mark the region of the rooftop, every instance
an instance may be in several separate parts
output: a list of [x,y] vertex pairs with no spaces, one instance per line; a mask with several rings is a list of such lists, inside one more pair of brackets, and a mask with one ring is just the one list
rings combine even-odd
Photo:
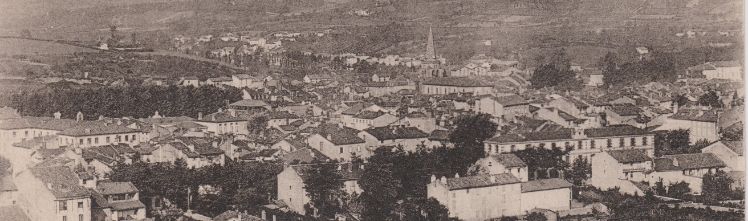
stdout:
[[421,84],[426,85],[445,86],[462,87],[490,87],[490,85],[485,84],[481,81],[469,78],[461,77],[444,77],[442,78],[431,78],[426,80]]
[[620,163],[636,163],[649,161],[653,160],[648,156],[647,156],[645,151],[643,150],[633,149],[629,149],[627,150],[613,150],[607,151],[608,154]]
[[340,125],[332,124],[321,124],[317,129],[317,133],[334,144],[337,145],[345,145],[365,143],[365,141],[358,136],[358,130]]
[[367,129],[364,131],[374,136],[378,140],[382,141],[384,140],[405,139],[409,139],[428,138],[430,135],[422,131],[415,127],[393,126],[385,126],[383,127],[376,127]]
[[98,182],[96,187],[96,191],[103,195],[121,194],[128,193],[135,193],[139,192],[136,186],[130,182],[113,182],[101,181],[99,182]]
[[[544,131],[521,133],[514,133],[497,136],[487,140],[488,142],[501,143],[506,143],[551,140],[559,140],[572,139],[573,129],[567,128],[566,128],[555,131]],[[585,129],[584,134],[588,137],[596,137],[594,138],[605,137],[627,136],[636,135],[642,135],[651,134],[650,132],[630,125],[612,125],[606,127]]]
[[495,186],[511,184],[520,183],[520,180],[508,173],[501,173],[503,174],[487,175],[480,175],[463,177],[449,178],[446,179],[446,185],[449,190],[454,190],[476,188]]
[[87,189],[79,185],[77,176],[70,168],[63,166],[54,166],[52,167],[36,167],[30,168],[31,173],[45,184],[47,189],[58,199],[63,199],[86,198],[91,195]]
[[665,155],[659,158],[654,161],[656,171],[673,171],[693,169],[724,167],[727,165],[724,162],[711,153],[695,153],[693,154],[685,154],[669,155]]
[[559,189],[564,188],[568,188],[572,187],[572,184],[565,180],[560,178],[553,178],[549,179],[532,180],[521,184],[521,192],[531,192],[547,190]]
[[502,154],[494,155],[490,156],[500,163],[505,167],[509,168],[522,167],[527,167],[527,165],[520,158],[513,154],[509,153],[504,153],[506,154]]

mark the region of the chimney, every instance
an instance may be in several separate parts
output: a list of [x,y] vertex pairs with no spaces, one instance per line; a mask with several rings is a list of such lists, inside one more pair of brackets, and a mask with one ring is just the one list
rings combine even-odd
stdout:
[[454,177],[455,178],[460,178],[459,173],[456,173]]
[[672,162],[674,166],[679,167],[679,163],[677,159],[678,158],[672,158]]
[[122,125],[122,123],[121,119],[117,119],[117,125]]
[[267,219],[267,215],[265,210],[262,210],[261,213],[261,218],[262,220],[266,220]]
[[327,137],[328,142],[329,141],[333,140],[331,138],[331,134],[327,134],[326,139]]
[[200,112],[198,114],[198,120],[202,120],[203,118],[203,114],[204,113]]
[[443,184],[446,184],[447,182],[447,178],[443,176],[440,178],[440,182]]
[[83,116],[82,112],[78,112],[76,115],[76,121],[80,122],[81,121],[83,120]]
[[338,164],[337,170],[340,171],[342,170],[342,165],[340,164]]
[[496,182],[496,177],[493,175],[489,175],[490,182],[492,183],[496,183],[497,181]]
[[90,134],[91,133],[91,129],[89,128],[85,128],[84,131],[86,134]]
[[58,112],[55,112],[53,115],[55,119],[61,119],[61,114],[58,110]]
[[228,109],[229,112],[232,117],[236,117],[237,116],[236,113],[235,109]]
[[437,179],[435,175],[432,174],[430,181],[431,179],[431,183],[434,183],[436,180]]
[[103,115],[99,115],[98,118],[99,122],[100,121],[104,120],[104,116]]

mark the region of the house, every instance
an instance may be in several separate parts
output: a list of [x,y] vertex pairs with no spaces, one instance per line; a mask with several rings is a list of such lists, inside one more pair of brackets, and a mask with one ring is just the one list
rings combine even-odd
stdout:
[[689,130],[690,140],[691,144],[693,144],[700,140],[715,141],[719,140],[718,125],[719,113],[714,110],[688,109],[680,109],[678,112],[667,118],[661,126],[657,127],[654,131],[676,130],[681,129],[685,129]]
[[302,148],[296,149],[285,154],[280,157],[281,161],[286,165],[302,164],[306,164],[319,162],[323,163],[325,162],[329,162],[331,159],[325,156],[324,154],[313,148],[306,147]]
[[521,197],[521,181],[510,174],[506,173],[502,174],[481,175],[462,177],[456,176],[453,178],[442,177],[438,179],[434,176],[431,177],[431,181],[427,186],[427,197],[436,199],[449,210],[449,216],[462,220],[471,221],[480,221],[507,216],[513,216],[522,215]]
[[327,82],[332,81],[332,77],[330,75],[326,74],[308,74],[303,77],[303,82],[309,84],[315,84]]
[[469,78],[455,77],[440,77],[438,78],[431,78],[426,80],[422,82],[420,86],[420,90],[421,94],[436,95],[441,95],[460,92],[465,93],[471,93],[475,95],[483,95],[490,94],[493,90],[491,86],[486,84],[481,81]]
[[496,97],[492,95],[484,95],[479,98],[476,102],[475,107],[476,112],[485,113],[498,118],[507,119],[513,119],[517,116],[526,116],[530,114],[529,107],[529,102],[524,98],[517,95],[510,95],[506,96]]
[[18,185],[18,192],[23,199],[18,201],[19,208],[32,220],[79,220],[88,221],[92,220],[92,205],[91,194],[88,189],[82,186],[78,177],[74,171],[68,167],[64,166],[57,166],[41,167],[37,166],[18,172],[16,178],[17,183],[23,183],[23,185]]
[[519,179],[522,182],[526,182],[529,180],[528,173],[528,167],[520,158],[515,155],[511,153],[492,155],[486,157],[478,160],[475,164],[481,171],[491,175],[508,173]]
[[561,178],[552,178],[550,179],[543,179],[527,181],[521,183],[521,197],[520,201],[522,213],[529,213],[533,210],[538,209],[550,210],[555,212],[562,211],[566,211],[571,209],[572,192],[571,191],[572,184]]
[[360,112],[357,114],[350,117],[344,118],[343,123],[347,126],[355,129],[362,130],[368,128],[385,126],[397,121],[399,119],[393,115],[383,111],[370,111],[366,110]]
[[711,153],[695,153],[693,154],[664,155],[660,158],[654,159],[654,172],[649,174],[648,178],[651,182],[655,182],[662,180],[665,185],[676,183],[682,181],[688,183],[693,194],[700,194],[702,187],[702,177],[708,173],[714,173],[724,169],[727,165],[715,155]]
[[429,117],[425,114],[421,112],[412,112],[407,114],[403,117],[397,121],[390,124],[391,125],[403,125],[407,127],[414,127],[424,132],[429,133],[433,132],[433,131],[438,129],[436,123],[436,119],[432,117]]
[[546,107],[544,108],[539,108],[533,115],[538,118],[550,121],[558,125],[568,128],[590,128],[588,124],[586,124],[588,119],[578,118],[572,115],[557,108],[553,107]]
[[195,123],[205,126],[207,131],[217,135],[226,134],[243,135],[247,135],[249,132],[247,128],[247,124],[248,122],[247,118],[238,115],[245,113],[234,109],[229,109],[225,111],[219,109],[219,111],[208,115],[204,116],[200,113],[196,122]]
[[172,163],[178,159],[181,159],[185,161],[188,167],[195,168],[216,164],[224,165],[225,161],[225,152],[221,149],[217,148],[218,142],[214,140],[209,140],[209,138],[189,137],[181,137],[177,138],[165,140],[155,144],[146,152],[142,154],[147,162],[167,162]]
[[239,74],[235,75],[231,75],[231,82],[232,86],[239,88],[250,88],[255,89],[262,88],[263,86],[263,82],[258,80],[255,78],[247,74]]
[[594,155],[591,160],[592,170],[591,177],[589,183],[594,186],[603,189],[608,189],[618,187],[623,192],[631,194],[643,194],[632,182],[641,182],[647,180],[647,173],[651,172],[653,168],[652,158],[643,150],[631,149],[625,149],[623,150],[612,150]]
[[78,121],[77,125],[68,128],[58,133],[58,142],[60,146],[65,146],[77,148],[85,148],[97,146],[122,143],[132,145],[136,145],[145,140],[146,136],[138,129],[133,129],[121,124],[121,120],[116,123],[111,123],[99,121]]
[[420,148],[430,148],[429,139],[429,134],[422,131],[415,127],[397,126],[392,125],[388,126],[367,128],[359,133],[360,138],[361,137],[368,142],[365,143],[372,145],[366,148],[373,150],[381,146],[402,146],[405,151],[415,152]]
[[[402,90],[416,90],[416,85],[409,81],[401,79],[396,79],[391,81],[379,82],[368,82],[360,86],[367,92],[369,97],[370,96],[376,97],[388,95],[395,94]],[[360,95],[360,92],[356,92],[356,95]]]
[[720,79],[736,81],[741,82],[743,81],[743,74],[741,62],[737,61],[718,61],[714,62],[709,62],[688,68],[686,74],[688,76],[703,75],[707,79]]
[[366,148],[366,141],[358,135],[361,131],[341,125],[326,123],[320,125],[316,130],[316,132],[307,138],[307,144],[311,147],[319,151],[329,158],[344,161],[350,161],[354,155],[362,158],[366,158],[371,155],[371,151]]
[[711,153],[724,162],[730,170],[735,171],[745,171],[745,164],[744,147],[742,141],[717,141],[702,149],[702,153]]
[[107,220],[141,220],[146,218],[146,212],[145,205],[139,200],[139,190],[130,182],[122,182],[100,181],[96,183],[96,187],[92,193],[94,201],[103,210],[103,214],[99,213],[95,215],[105,215],[105,217],[93,217],[98,219],[103,218]]
[[259,100],[245,99],[243,100],[237,101],[233,103],[229,104],[229,109],[232,109],[248,111],[261,111],[270,110],[271,106],[267,103],[265,101]]
[[628,125],[615,125],[611,126],[598,128],[580,129],[563,128],[556,131],[543,131],[519,133],[511,133],[497,136],[484,141],[484,148],[486,153],[490,155],[504,153],[508,153],[533,147],[567,149],[570,151],[565,158],[569,163],[573,159],[579,156],[589,159],[594,154],[606,151],[621,149],[638,149],[645,150],[648,156],[653,156],[654,152],[654,133]]
[[188,76],[190,77],[185,77],[181,78],[179,83],[178,84],[178,85],[183,86],[191,86],[196,87],[196,88],[200,86],[200,82],[198,78],[193,76]]
[[92,172],[101,175],[109,173],[116,164],[128,164],[132,163],[134,155],[138,151],[126,144],[111,144],[107,145],[87,148],[82,150],[81,156],[86,164],[85,165],[90,168],[93,168]]
[[211,220],[214,221],[266,221],[266,219],[255,216],[249,214],[245,211],[241,212],[237,210],[228,210],[216,216]]
[[612,105],[607,109],[605,110],[606,118],[607,123],[611,125],[623,124],[632,121],[638,117],[642,111],[639,107],[635,106],[636,105],[625,103],[627,104],[622,104]]
[[[292,211],[305,216],[306,212],[305,206],[311,201],[305,189],[304,180],[309,177],[309,171],[314,169],[317,164],[303,164],[301,165],[293,165],[285,167],[283,171],[277,175],[277,186],[277,199],[281,201]],[[363,171],[363,165],[351,163],[336,164],[337,172],[341,175],[344,184],[342,190],[343,191],[348,194],[360,194],[364,191],[359,186],[358,181]]]

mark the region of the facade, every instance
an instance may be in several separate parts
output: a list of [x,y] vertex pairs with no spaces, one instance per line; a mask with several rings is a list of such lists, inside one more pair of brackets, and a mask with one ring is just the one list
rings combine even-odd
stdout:
[[718,61],[714,62],[709,62],[699,65],[687,68],[686,76],[693,76],[697,74],[701,74],[707,79],[720,79],[738,81],[743,81],[743,77],[742,66],[739,61]]
[[429,135],[415,127],[397,126],[385,126],[381,127],[375,127],[366,129],[359,133],[359,136],[363,138],[369,146],[366,148],[373,150],[381,146],[402,146],[405,151],[415,152],[420,147],[426,148],[431,147],[429,140],[428,141]]
[[60,166],[54,166],[52,167],[36,167],[21,171],[16,178],[17,182],[25,185],[18,185],[19,194],[26,197],[19,199],[18,205],[25,214],[33,221],[53,221],[51,220],[89,221],[93,219],[91,218],[92,210],[91,195],[87,189],[79,184],[78,176],[68,167]]
[[522,182],[526,182],[529,180],[528,173],[528,167],[520,158],[515,155],[510,153],[502,154],[492,155],[488,156],[477,161],[476,164],[480,168],[486,170],[480,172],[485,172],[489,174],[502,174],[507,173],[512,175],[517,178]]
[[476,100],[475,108],[476,112],[489,114],[494,117],[497,117],[507,119],[512,119],[517,116],[526,116],[530,114],[529,107],[529,103],[523,98],[517,95],[513,95],[497,97],[490,95],[480,96],[480,99]]
[[592,172],[590,180],[590,184],[601,189],[608,189],[618,187],[624,192],[632,194],[638,192],[633,187],[631,181],[636,182],[641,182],[647,180],[647,173],[651,172],[653,168],[652,158],[646,154],[643,150],[630,150],[612,150],[594,155],[591,160]]
[[[304,181],[308,176],[308,171],[314,168],[314,164],[304,164],[302,165],[294,165],[285,167],[283,171],[277,175],[278,178],[277,199],[284,202],[287,207],[291,210],[302,215],[306,214],[305,205],[309,203],[310,199],[304,187]],[[360,165],[355,165],[351,163],[345,164],[337,164],[337,171],[343,178],[344,186],[342,190],[348,194],[360,194],[363,192],[358,184],[358,180],[360,177],[364,167]]]
[[571,203],[572,197],[571,190],[572,184],[565,180],[560,178],[553,178],[551,179],[544,179],[528,181],[521,183],[521,197],[520,201],[522,213],[526,214],[535,209],[544,209],[554,211],[566,211],[571,209]]
[[421,83],[419,90],[421,94],[436,95],[444,95],[452,93],[471,93],[475,95],[483,95],[490,94],[493,89],[490,85],[487,85],[480,81],[468,78],[454,77],[438,77],[428,79]]
[[365,159],[371,155],[371,150],[367,149],[367,144],[365,140],[359,136],[360,131],[358,130],[340,125],[330,124],[322,124],[317,129],[316,133],[307,138],[306,142],[310,147],[315,149],[322,153],[327,157],[331,159],[346,161],[350,161],[354,155]]
[[664,120],[662,125],[655,129],[655,131],[686,129],[690,131],[690,142],[693,144],[702,139],[713,142],[719,140],[718,115],[717,111],[710,111],[686,109],[681,109],[675,114]]
[[97,183],[94,195],[97,195],[93,198],[99,200],[95,203],[100,206],[102,210],[100,214],[104,214],[107,216],[102,219],[108,221],[129,220],[141,220],[146,218],[146,211],[145,206],[139,199],[139,190],[130,182],[115,182],[103,181]]
[[725,162],[728,168],[733,171],[745,171],[745,164],[744,147],[742,141],[718,141],[702,149],[702,153],[711,153],[724,162]]
[[448,178],[444,177],[438,179],[433,175],[431,181],[427,186],[427,196],[437,200],[449,210],[449,216],[468,221],[479,221],[506,216],[513,216],[522,215],[522,211],[521,203],[516,203],[521,201],[521,185],[520,180],[510,174],[506,174],[484,175]]
[[594,154],[605,151],[623,149],[638,149],[645,150],[648,156],[653,156],[654,152],[654,133],[628,125],[617,125],[600,128],[580,129],[563,129],[556,131],[547,131],[500,135],[484,141],[484,148],[487,154],[491,155],[504,153],[508,153],[532,147],[569,149],[570,151],[566,158],[569,162],[573,159],[579,156],[589,159]]
[[206,127],[206,131],[211,132],[217,135],[225,134],[244,135],[248,134],[247,124],[248,120],[240,115],[239,111],[232,109],[225,111],[220,110],[218,112],[204,116],[199,116],[196,123],[202,125]]

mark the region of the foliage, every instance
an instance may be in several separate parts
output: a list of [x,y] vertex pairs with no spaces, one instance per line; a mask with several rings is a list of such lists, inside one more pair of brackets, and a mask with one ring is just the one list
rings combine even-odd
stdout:
[[526,218],[527,221],[547,221],[548,219],[541,213],[535,212],[531,212],[533,213],[529,213]]
[[[283,168],[278,164],[250,162],[250,163],[227,161],[225,165],[213,165],[195,169],[187,168],[185,162],[178,159],[174,164],[164,163],[150,163],[136,162],[132,164],[122,164],[115,166],[109,176],[112,181],[131,181],[140,191],[140,199],[145,205],[150,205],[150,199],[154,197],[164,197],[181,209],[187,209],[188,189],[193,200],[191,204],[193,209],[201,214],[214,216],[223,211],[234,208],[245,210],[255,213],[261,205],[268,203],[269,196],[276,192],[276,176]],[[198,189],[201,186],[205,187],[210,186],[219,191],[214,194],[198,194]]]
[[718,201],[725,200],[729,199],[731,194],[732,190],[731,186],[734,180],[723,171],[718,171],[714,173],[709,173],[705,174],[702,178],[702,194],[708,199],[712,201]]
[[655,181],[655,185],[653,189],[657,195],[667,195],[667,190],[665,186],[662,178],[660,178],[656,183]]
[[673,96],[673,101],[675,105],[676,103],[678,107],[681,107],[685,105],[689,102],[689,100],[685,95],[681,94],[676,94],[678,95]]
[[720,98],[719,95],[717,95],[716,91],[710,89],[704,94],[700,96],[698,100],[698,104],[704,106],[709,106],[715,108],[720,108],[722,107],[722,103]]
[[571,180],[574,185],[578,186],[582,185],[585,180],[591,175],[591,163],[585,158],[580,156],[573,160],[571,169],[566,173],[568,174],[567,179]]
[[690,145],[690,131],[686,129],[679,129],[677,130],[672,130],[661,132],[655,134],[655,156],[660,156],[665,155],[685,153],[690,153],[691,150]]
[[258,134],[258,133],[263,131],[267,128],[269,119],[267,116],[263,115],[252,118],[247,124],[247,127],[248,131],[252,134]]
[[426,198],[408,198],[400,205],[400,209],[403,215],[401,220],[414,221],[446,221],[450,220],[449,215],[449,210],[443,205],[439,203],[436,199],[432,198],[424,199]]
[[669,185],[667,193],[667,196],[680,199],[681,198],[682,198],[687,194],[691,192],[691,190],[688,183],[687,183],[683,181]]
[[456,127],[449,137],[450,141],[457,146],[463,146],[468,147],[481,146],[482,150],[482,142],[487,139],[493,137],[496,133],[498,125],[492,121],[490,115],[481,113],[481,114],[461,116],[454,120]]
[[552,87],[562,85],[561,82],[570,82],[574,80],[575,76],[574,72],[569,69],[561,70],[555,66],[551,64],[545,64],[538,67],[533,73],[533,74],[529,80],[531,83],[533,88],[540,89],[538,88]]
[[677,76],[675,69],[674,55],[670,54],[654,52],[652,59],[644,59],[639,61],[629,62],[622,64],[618,64],[617,60],[613,54],[609,53],[603,59],[603,80],[606,86],[625,85],[630,85],[638,83],[644,83],[660,81],[674,81]]
[[126,87],[100,87],[84,88],[50,87],[45,90],[40,90],[32,92],[23,92],[12,95],[10,106],[17,109],[21,115],[36,116],[50,116],[59,111],[63,117],[73,118],[78,112],[82,112],[86,119],[95,119],[99,116],[114,117],[122,117],[126,116],[140,118],[148,117],[158,111],[161,116],[184,116],[197,117],[199,113],[212,113],[225,106],[230,102],[241,100],[241,91],[234,88],[223,89],[212,86],[204,86],[197,88],[172,86],[168,87],[150,86],[130,86]]
[[399,192],[402,188],[400,180],[396,178],[393,169],[393,165],[387,157],[390,151],[385,148],[380,148],[375,151],[375,155],[370,158],[370,163],[365,169],[359,181],[360,186],[363,191],[361,198],[363,205],[362,216],[363,220],[393,220],[396,215],[392,212],[396,208]]
[[[567,154],[567,151],[562,151],[559,147],[548,149],[544,147],[530,147],[513,153],[528,165],[528,172],[531,179],[537,179],[557,177],[560,175],[552,175],[553,171],[557,172],[566,171],[569,169],[569,164],[562,157]],[[537,177],[535,177],[535,173],[537,173]]]
[[341,209],[341,205],[339,205],[338,200],[342,198],[343,193],[341,190],[343,187],[343,182],[342,177],[336,170],[336,164],[313,164],[307,173],[307,177],[304,181],[304,187],[310,199],[311,206],[319,212],[316,214],[324,218],[333,218]]
[[701,139],[697,141],[697,142],[690,146],[689,154],[690,153],[700,153],[702,149],[710,145],[711,143],[713,143],[706,139]]

